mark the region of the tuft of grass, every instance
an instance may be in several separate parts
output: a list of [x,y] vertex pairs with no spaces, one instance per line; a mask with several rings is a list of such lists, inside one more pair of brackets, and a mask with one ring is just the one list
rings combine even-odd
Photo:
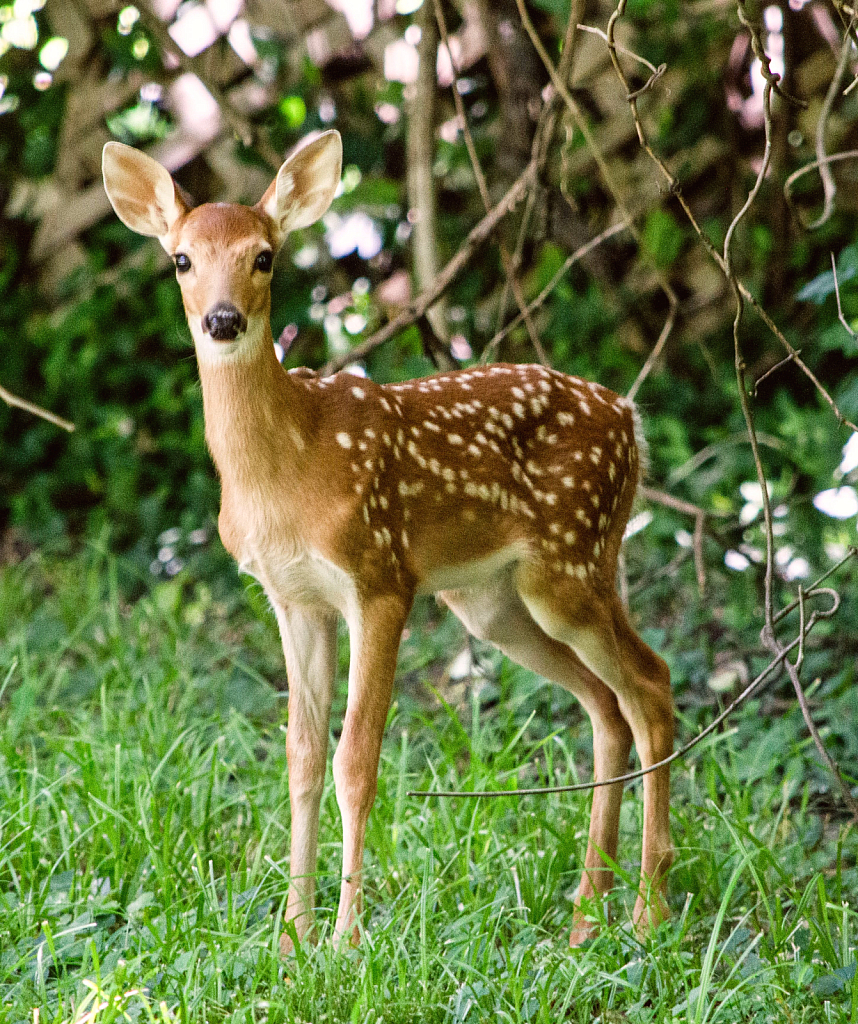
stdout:
[[[641,830],[640,789],[631,787],[623,803],[618,881],[599,937],[573,953],[565,945],[588,827],[587,795],[476,802],[409,799],[410,788],[488,788],[586,779],[591,763],[589,728],[571,698],[484,650],[479,652],[484,675],[467,692],[450,685],[443,671],[465,644],[460,627],[429,604],[418,607],[401,653],[399,682],[386,733],[378,791],[367,837],[365,938],[360,949],[335,949],[330,940],[339,883],[340,822],[330,776],[322,801],[318,895],[321,941],[283,963],[276,954],[288,879],[289,806],[283,733],[286,709],[280,646],[271,622],[246,610],[259,599],[193,579],[128,585],[126,565],[94,550],[66,560],[37,555],[0,571],[0,1002],[8,1022],[212,1021],[259,1022],[631,1022],[858,1021],[856,835],[820,797],[819,767],[797,711],[754,702],[714,743],[674,772],[673,833],[678,856],[669,887],[674,917],[642,942],[631,929]],[[814,652],[831,716],[855,715],[854,665],[825,666],[822,650]],[[691,732],[712,710],[689,699],[680,714],[681,731]],[[346,638],[332,726],[335,741],[345,700]],[[676,657],[677,692],[692,696]]]

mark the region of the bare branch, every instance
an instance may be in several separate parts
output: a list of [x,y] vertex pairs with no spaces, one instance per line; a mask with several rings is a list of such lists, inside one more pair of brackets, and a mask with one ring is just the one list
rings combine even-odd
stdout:
[[693,517],[695,521],[695,527],[693,537],[693,548],[696,577],[699,591],[702,597],[704,592],[706,579],[703,551],[703,530],[706,518],[712,514],[698,506],[665,492],[644,486],[639,486],[638,493],[645,499]]
[[68,432],[72,432],[76,429],[74,424],[39,406],[17,396],[0,385],[0,398],[7,406],[19,408],[35,415],[55,425]]
[[838,319],[853,339],[858,338],[858,334],[853,330],[846,320],[842,310],[837,271],[835,258],[833,253],[830,254],[831,259],[833,279],[835,291],[838,313]]
[[[660,77],[666,69],[666,65],[662,65],[658,68],[645,58],[631,50],[619,44],[614,43],[615,47],[617,51],[637,61],[649,69],[652,78],[656,76]],[[608,37],[607,33],[598,27],[581,24],[577,24],[577,30],[596,35],[608,43]]]
[[[438,246],[436,190],[433,170],[434,156],[438,34],[430,5],[425,2],[418,11],[417,22],[421,32],[418,48],[418,72],[413,99],[408,106],[407,151],[407,187],[409,204],[416,214],[411,237],[411,246],[414,281],[418,292],[430,287],[438,272]],[[435,338],[446,343],[448,335],[444,305],[440,302],[425,312]]]
[[825,145],[825,130],[834,101],[840,89],[852,48],[851,31],[855,21],[854,13],[844,34],[837,67],[828,89],[817,123],[815,144],[818,165],[823,186],[824,198],[823,210],[818,217],[806,226],[809,231],[821,227],[831,217],[836,191],[836,185],[829,164],[826,160]]
[[577,262],[609,238],[627,229],[627,225],[623,223],[618,223],[605,230],[570,255],[535,299],[533,299],[519,315],[494,336],[486,347],[483,357],[486,361],[492,357],[501,341],[516,327],[521,323],[525,315],[530,315],[542,305],[554,290],[573,264]]
[[[744,9],[745,0],[738,0],[738,12],[741,23],[750,31],[755,42],[755,52],[762,51],[761,70],[766,82],[764,89],[764,123],[766,144],[758,176],[745,202],[731,224],[725,237],[723,257],[736,300],[736,313],[733,327],[736,376],[741,406],[749,435],[762,501],[766,542],[765,601],[764,605],[765,621],[761,635],[762,643],[778,658],[785,650],[775,633],[773,588],[775,547],[772,511],[765,471],[762,463],[750,401],[745,384],[745,365],[740,346],[739,329],[743,312],[743,300],[732,265],[731,242],[736,228],[749,209],[757,195],[767,172],[772,150],[772,121],[771,98],[777,78],[770,68],[762,46],[758,28],[747,19]],[[843,800],[858,823],[858,803],[852,795],[838,765],[827,751],[810,713],[799,677],[799,669],[803,654],[804,632],[799,635],[799,661],[795,666],[786,658],[784,663],[796,694],[804,719],[822,759],[838,782]],[[804,619],[804,599],[800,589],[799,604],[802,620]]]
[[[829,406],[839,422],[858,433],[858,427],[845,417],[829,393],[803,360],[799,359],[799,354],[748,288],[735,274],[731,277],[723,257],[705,231],[701,227],[683,194],[680,181],[650,146],[637,110],[636,98],[629,92],[629,84],[616,57],[615,48],[611,50],[615,70],[627,93],[641,146],[663,175],[667,183],[668,190],[676,199],[698,238],[727,279],[733,281],[741,294],[741,298],[755,310],[769,330],[790,355],[795,363],[808,378]],[[784,186],[785,199],[791,204],[789,188],[794,181],[818,165],[815,160],[790,176]],[[625,0],[621,0],[611,19],[608,33],[611,37],[617,19],[625,10]],[[763,48],[764,66],[771,88],[777,83],[777,76],[772,74]],[[858,156],[858,149],[826,158],[827,162]],[[749,26],[746,18],[743,24]]]
[[[689,742],[666,758],[645,768],[609,779],[561,786],[540,787],[506,790],[474,791],[408,791],[407,796],[451,798],[455,797],[476,798],[541,795],[585,791],[604,786],[636,780],[685,756],[711,734],[740,706],[753,695],[761,685],[787,658],[790,653],[804,643],[805,638],[820,620],[831,618],[839,608],[841,599],[837,592],[828,588],[818,589],[815,583],[805,594],[805,599],[818,596],[828,596],[832,602],[831,607],[820,611],[814,611],[807,620],[803,631],[785,647],[778,652],[769,663],[720,714]],[[858,556],[858,549],[853,548],[826,576],[852,558]]]
[[[435,0],[434,7],[439,31],[449,54],[453,73],[452,94],[457,114],[461,124],[466,147],[486,213],[490,211],[491,205],[486,179],[478,158],[458,85],[458,73],[449,42],[449,36],[441,0]],[[499,242],[499,250],[506,278],[512,290],[526,325],[531,343],[542,365],[550,365],[538,334],[526,309],[526,303],[512,258],[502,238]]]
[[802,219],[794,203],[792,192],[795,182],[808,173],[825,165],[846,160],[858,158],[858,149],[853,149],[829,155],[814,160],[804,165],[789,175],[784,183],[783,190],[785,200],[799,223],[803,225]]
[[[558,118],[557,92],[552,89],[542,108],[533,141],[532,156],[537,162],[537,180],[541,179],[553,140]],[[582,27],[577,23],[583,8],[583,0],[572,0],[558,68],[558,75],[565,82],[570,79],[578,29]],[[513,268],[519,268],[524,246],[530,228],[531,220],[541,192],[540,188],[535,188],[528,194],[520,225],[513,258]],[[507,311],[509,284],[508,278],[505,283],[498,309],[495,332],[496,336],[501,332]],[[480,362],[485,362],[490,357],[484,352]]]
[[[786,365],[794,361],[795,357],[790,353],[764,373],[754,382],[753,389],[753,395],[755,399],[758,395],[758,391],[761,384],[780,369]],[[795,352],[800,355],[800,349]]]
[[400,314],[379,330],[347,352],[331,359],[321,371],[322,375],[334,373],[350,363],[364,358],[377,347],[389,340],[423,316],[428,308],[437,301],[463,271],[476,252],[488,239],[505,216],[509,214],[525,196],[534,183],[536,176],[536,163],[533,159],[498,205],[474,227],[457,253],[438,274],[432,286],[413,299]]

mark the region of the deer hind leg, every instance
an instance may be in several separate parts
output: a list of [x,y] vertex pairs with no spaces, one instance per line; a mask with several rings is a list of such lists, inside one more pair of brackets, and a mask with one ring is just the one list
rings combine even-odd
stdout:
[[[614,691],[621,714],[630,727],[642,766],[646,768],[670,755],[673,749],[674,723],[669,671],[665,663],[638,636],[630,625],[617,595],[582,586],[577,592],[563,584],[550,593],[534,578],[520,582],[520,594],[529,611],[546,632],[570,646],[586,667]],[[640,932],[670,916],[665,902],[666,872],[673,859],[669,830],[669,765],[645,776],[643,784],[644,819],[639,893],[634,912],[634,921]]]
[[[284,649],[289,687],[287,736],[286,742],[289,771],[289,789],[291,812],[290,884],[285,921],[292,922],[300,940],[312,929],[315,898],[315,879],[320,805],[326,768],[331,695],[336,666],[336,618],[333,614],[274,604]],[[293,951],[293,938],[284,931],[280,941],[281,955],[287,955]]]
[[343,853],[341,891],[335,931],[338,940],[348,937],[355,946],[360,938],[357,920],[362,908],[362,863],[367,820],[376,795],[378,766],[383,732],[390,703],[399,643],[412,600],[398,596],[384,596],[364,601],[357,614],[350,618],[351,654],[347,706],[342,732],[333,763],[333,770],[343,829]]
[[[506,577],[494,587],[445,592],[441,596],[472,634],[495,645],[513,661],[562,686],[577,697],[590,718],[593,731],[594,779],[598,781],[622,774],[627,770],[632,734],[613,693],[578,657],[567,645],[548,635],[536,622],[520,599],[511,580]],[[586,918],[584,908],[587,902],[600,897],[613,886],[613,872],[602,859],[616,860],[623,784],[594,788],[586,855],[570,937],[570,945],[578,945],[595,934],[598,928]]]

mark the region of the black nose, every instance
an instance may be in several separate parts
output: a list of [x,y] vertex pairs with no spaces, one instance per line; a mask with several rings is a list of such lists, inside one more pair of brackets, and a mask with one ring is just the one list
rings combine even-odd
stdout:
[[220,341],[230,341],[235,339],[238,334],[246,330],[247,324],[246,318],[233,306],[228,304],[220,304],[212,308],[204,317],[202,321],[203,330],[209,333],[213,339]]

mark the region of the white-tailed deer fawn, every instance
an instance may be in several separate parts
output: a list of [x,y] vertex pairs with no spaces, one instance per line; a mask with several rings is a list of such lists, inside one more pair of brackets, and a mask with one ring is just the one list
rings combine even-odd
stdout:
[[[201,375],[207,440],[221,479],[220,536],[242,570],[258,578],[274,607],[281,632],[289,682],[287,745],[291,810],[291,878],[286,915],[300,939],[312,925],[320,800],[325,775],[338,613],[345,618],[352,638],[347,711],[332,767],[343,828],[342,885],[335,933],[357,940],[365,825],[376,794],[379,757],[401,635],[416,593],[436,591],[473,634],[494,643],[512,659],[576,694],[592,720],[596,781],[625,773],[633,739],[644,768],[672,752],[673,717],[668,668],[632,630],[614,587],[618,553],[640,473],[642,439],[632,403],[598,385],[534,365],[492,365],[384,386],[343,372],[327,378],[284,372],[276,358],[269,321],[272,262],[288,231],[312,224],[327,210],[339,182],[342,146],[337,131],[313,138],[286,161],[256,207],[212,203],[189,209],[167,171],[147,156],[116,142],[104,146],[105,189],[119,218],[134,231],[157,238],[174,260]],[[665,918],[664,875],[670,861],[668,767],[644,776],[642,865],[635,919],[643,927]],[[570,942],[577,944],[594,931],[585,914],[587,901],[609,890],[614,874],[601,858],[616,858],[622,784],[594,790],[587,851]]]

